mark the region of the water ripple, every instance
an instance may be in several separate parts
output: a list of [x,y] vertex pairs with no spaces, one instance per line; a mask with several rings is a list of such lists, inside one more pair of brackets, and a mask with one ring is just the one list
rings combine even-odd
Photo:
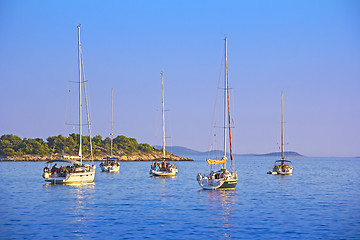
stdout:
[[[202,191],[195,180],[196,173],[203,168],[204,162],[178,163],[179,173],[176,178],[152,178],[148,176],[149,162],[123,162],[119,174],[110,174],[102,173],[97,169],[95,183],[88,185],[54,185],[44,184],[41,175],[43,164],[34,162],[15,163],[11,162],[1,162],[0,195],[0,239],[39,239],[45,237],[63,239],[195,239],[356,239],[360,239],[360,165],[357,159],[346,159],[354,167],[345,174],[341,174],[338,170],[345,159],[328,158],[314,159],[325,167],[323,171],[313,174],[309,166],[315,160],[310,158],[298,158],[293,160],[296,170],[292,176],[277,176],[265,174],[271,167],[274,159],[262,158],[244,158],[237,162],[237,169],[242,169],[236,191]],[[5,169],[17,169],[13,172],[5,171]]]

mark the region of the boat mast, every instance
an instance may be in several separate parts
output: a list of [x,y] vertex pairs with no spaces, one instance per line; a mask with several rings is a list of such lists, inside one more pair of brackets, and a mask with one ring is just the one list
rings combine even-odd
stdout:
[[111,135],[110,133],[111,137],[111,152],[110,156],[112,157],[113,153],[113,87],[111,90]]
[[[224,96],[224,158],[226,158],[226,153],[227,145],[226,147],[227,139],[226,141],[227,137],[227,96],[228,92],[227,79],[227,39],[225,36],[225,79]],[[224,163],[223,166],[223,168],[226,168],[226,163]]]
[[283,119],[283,93],[282,91],[281,100],[281,158],[282,160],[286,159],[284,157],[284,135],[283,122],[284,124]]
[[166,155],[165,146],[165,123],[164,106],[164,85],[163,76],[163,72],[161,72],[162,86],[162,132],[163,148],[163,157],[164,159]]
[[81,93],[81,87],[82,77],[81,58],[81,52],[80,33],[80,29],[81,25],[80,24],[77,26],[78,32],[78,59],[79,77],[79,152],[80,162],[82,165],[82,107],[81,98],[82,100]]

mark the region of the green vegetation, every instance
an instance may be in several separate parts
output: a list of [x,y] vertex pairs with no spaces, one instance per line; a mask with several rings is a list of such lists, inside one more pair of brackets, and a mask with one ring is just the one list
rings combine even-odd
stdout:
[[[31,139],[26,138],[22,139],[17,136],[9,134],[0,136],[0,156],[4,157],[9,156],[19,156],[28,154],[41,155],[48,155],[58,153],[63,154],[76,155],[79,150],[79,134],[72,133],[67,137],[61,135],[49,137],[45,141],[39,138]],[[136,139],[126,137],[122,135],[113,139],[113,154],[116,155],[124,154],[128,155],[136,153],[151,153],[158,150],[145,143],[138,143]],[[99,135],[92,138],[93,151],[95,156],[110,154],[111,139],[108,137],[104,139]],[[89,143],[90,139],[89,136],[83,136],[82,140],[83,142],[83,154],[90,154],[90,148]]]

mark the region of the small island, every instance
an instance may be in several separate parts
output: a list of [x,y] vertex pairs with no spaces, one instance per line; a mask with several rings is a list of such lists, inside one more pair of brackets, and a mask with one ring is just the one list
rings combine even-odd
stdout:
[[[72,133],[67,137],[61,135],[49,137],[45,141],[40,138],[31,139],[29,138],[23,138],[10,134],[2,135],[0,138],[0,161],[46,161],[60,158],[64,155],[78,155],[79,147],[79,134]],[[157,149],[146,143],[138,143],[136,139],[120,135],[113,139],[113,157],[117,157],[121,161],[153,161],[154,159],[162,157],[162,150]],[[92,142],[94,161],[100,161],[104,158],[110,155],[110,150],[111,140],[108,136],[104,139],[99,135],[91,138]],[[91,159],[90,148],[90,140],[89,136],[82,136],[83,148],[83,159],[86,161]],[[188,158],[179,156],[166,152],[166,156],[176,161],[194,161]]]

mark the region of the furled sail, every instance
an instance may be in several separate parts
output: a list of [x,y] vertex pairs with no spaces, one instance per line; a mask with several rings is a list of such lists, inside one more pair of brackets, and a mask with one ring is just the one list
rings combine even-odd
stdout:
[[207,162],[210,166],[211,164],[215,165],[222,164],[226,164],[226,162],[227,158],[225,157],[224,156],[221,160],[217,160],[207,159]]

